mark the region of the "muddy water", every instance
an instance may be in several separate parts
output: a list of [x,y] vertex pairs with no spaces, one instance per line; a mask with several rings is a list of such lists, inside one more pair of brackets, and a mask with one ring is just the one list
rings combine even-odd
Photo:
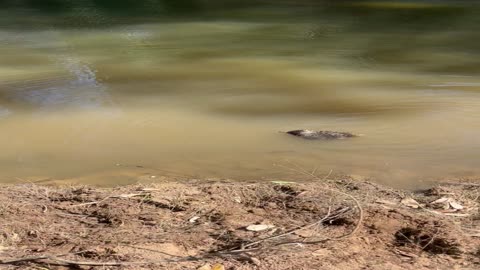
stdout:
[[[345,2],[338,6],[306,2],[301,6],[285,1],[279,4],[221,6],[199,2],[192,9],[130,15],[128,7],[114,14],[93,5],[65,7],[54,12],[27,6],[5,7],[2,11],[0,40],[0,182],[57,180],[104,185],[124,184],[139,181],[161,181],[163,176],[282,180],[298,177],[297,173],[281,166],[294,167],[293,163],[323,175],[329,171],[373,177],[380,182],[402,187],[410,187],[438,178],[473,176],[480,174],[480,54],[477,7],[445,2]],[[356,139],[337,141],[306,141],[277,132],[304,128],[322,130],[348,131],[365,135]]]

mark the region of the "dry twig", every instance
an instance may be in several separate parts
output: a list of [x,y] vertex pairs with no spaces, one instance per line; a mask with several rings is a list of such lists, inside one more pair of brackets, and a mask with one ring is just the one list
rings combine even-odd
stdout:
[[[330,239],[331,240],[338,240],[343,239],[349,237],[354,234],[359,230],[364,218],[364,212],[362,207],[359,201],[353,196],[347,193],[335,189],[324,187],[318,187],[326,191],[339,194],[347,197],[354,201],[359,211],[359,217],[357,223],[355,227],[351,232],[339,237]],[[289,162],[299,169],[296,169],[282,165],[277,165],[287,169],[292,170],[305,175],[313,178],[320,181],[325,181],[330,175],[332,171],[324,178],[319,178],[318,176],[307,171],[298,165]],[[319,242],[317,241],[313,241],[309,242],[301,242],[304,244],[314,244]]]
[[49,264],[71,265],[82,266],[116,266],[137,265],[160,264],[166,263],[177,262],[198,260],[200,258],[192,257],[183,257],[176,259],[166,259],[162,260],[150,261],[112,262],[101,262],[85,261],[81,261],[67,260],[59,258],[60,257],[76,254],[74,253],[71,254],[51,255],[36,256],[5,260],[0,260],[0,264],[10,264],[12,265],[20,263],[29,262],[33,262],[40,263],[44,261]]
[[142,192],[142,193],[124,194],[118,195],[114,195],[108,196],[102,199],[102,200],[84,203],[73,205],[69,207],[77,207],[86,206],[90,205],[99,204],[109,199],[114,198],[129,198],[141,196],[146,196],[150,194],[147,192]]

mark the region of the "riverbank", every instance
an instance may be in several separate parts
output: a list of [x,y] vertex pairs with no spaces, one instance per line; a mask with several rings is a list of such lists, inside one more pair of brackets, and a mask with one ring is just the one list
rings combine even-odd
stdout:
[[253,183],[225,181],[175,181],[144,185],[134,185],[108,189],[85,186],[4,185],[0,187],[0,249],[1,269],[224,269],[374,269],[478,269],[480,265],[480,183],[449,183],[414,192],[392,189],[369,182],[342,177],[337,179],[304,183],[275,182],[267,183]]

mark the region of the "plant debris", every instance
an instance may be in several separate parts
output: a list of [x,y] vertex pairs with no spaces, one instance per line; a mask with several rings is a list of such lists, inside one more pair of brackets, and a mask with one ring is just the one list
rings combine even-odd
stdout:
[[401,200],[401,202],[402,204],[412,208],[415,208],[416,209],[421,207],[421,205],[415,200],[411,198],[405,198]]
[[275,227],[274,225],[268,225],[261,224],[257,225],[250,225],[246,227],[246,230],[250,231],[254,231],[257,232],[266,230],[271,229]]
[[480,264],[478,253],[480,238],[475,236],[480,232],[478,188],[474,186],[455,185],[438,187],[442,194],[425,192],[400,197],[399,192],[368,182],[354,181],[346,177],[334,180],[284,184],[266,183],[244,183],[221,181],[164,182],[145,186],[127,186],[110,189],[30,185],[5,185],[0,188],[0,263],[9,269],[63,269],[68,266],[74,269],[228,269],[248,270],[259,269],[390,269],[393,263],[401,269],[422,269],[428,261],[428,268],[451,269],[460,264],[465,268],[477,269]]

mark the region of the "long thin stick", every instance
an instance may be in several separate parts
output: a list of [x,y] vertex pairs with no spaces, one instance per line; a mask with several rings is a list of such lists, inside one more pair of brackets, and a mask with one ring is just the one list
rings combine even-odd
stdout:
[[169,259],[153,261],[148,261],[126,262],[100,262],[84,261],[80,261],[66,260],[57,258],[61,256],[73,255],[74,253],[71,254],[64,254],[52,256],[48,255],[28,257],[16,259],[6,260],[0,260],[0,264],[15,264],[23,262],[29,262],[43,261],[43,260],[47,261],[51,264],[55,263],[71,265],[86,266],[116,266],[135,265],[158,264],[166,263],[171,262],[176,262],[197,260],[200,258],[190,257],[184,257],[177,259]]
[[[16,259],[4,260],[0,260],[0,264],[13,264],[22,262],[33,261],[47,259],[51,257],[49,256],[48,256],[42,255],[44,256],[40,256],[28,257]],[[58,256],[60,256],[59,254]]]
[[338,211],[335,215],[331,216],[331,209],[330,207],[326,215],[321,219],[315,222],[302,226],[292,229],[284,233],[277,235],[272,236],[250,243],[246,245],[243,245],[243,249],[247,249],[246,248],[260,243],[269,240],[275,239],[286,236],[292,234],[301,230],[307,229],[320,224],[326,221],[327,220],[337,217],[339,215],[344,213],[350,209],[347,207]]
[[124,194],[118,195],[114,195],[108,196],[102,199],[102,200],[84,203],[73,205],[69,207],[78,207],[85,206],[102,203],[103,202],[109,199],[114,198],[130,198],[134,197],[150,195],[149,194],[148,192],[142,192],[142,193]]
[[[53,256],[47,255],[39,255],[41,256],[24,257],[24,258],[5,260],[0,260],[0,264],[14,264],[19,262],[32,261],[47,259],[51,258]],[[70,255],[76,255],[87,252],[85,251],[79,251],[81,252],[69,253],[55,255],[55,257],[62,257]]]

